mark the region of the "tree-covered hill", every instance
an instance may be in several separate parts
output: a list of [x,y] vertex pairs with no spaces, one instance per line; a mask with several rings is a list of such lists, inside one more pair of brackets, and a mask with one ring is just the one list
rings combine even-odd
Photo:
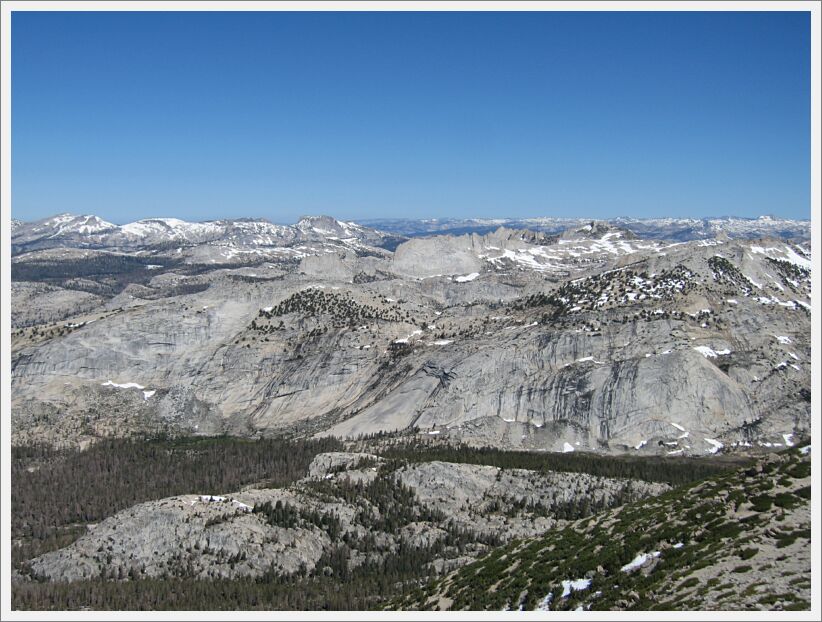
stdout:
[[536,538],[511,543],[392,604],[389,608],[473,610],[706,610],[802,610],[810,608],[810,446],[774,454],[749,467],[714,477],[575,522]]

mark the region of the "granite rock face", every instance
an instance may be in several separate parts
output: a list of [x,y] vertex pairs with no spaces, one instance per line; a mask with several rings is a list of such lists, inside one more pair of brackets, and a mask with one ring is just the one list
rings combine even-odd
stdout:
[[295,573],[302,564],[314,565],[330,543],[326,534],[317,529],[293,528],[268,525],[258,514],[253,514],[241,499],[252,502],[261,495],[250,492],[234,496],[188,495],[140,504],[117,514],[94,526],[89,533],[65,549],[44,555],[31,563],[34,574],[54,580],[73,581],[97,577],[102,573],[111,578],[146,578],[172,576],[191,576],[203,579],[230,578],[242,576],[259,576],[273,567],[283,574]]
[[413,239],[402,244],[396,249],[392,262],[392,270],[399,275],[414,278],[426,278],[440,276],[469,274],[481,270],[483,262],[479,258],[473,237],[467,235],[456,237],[447,236]]
[[[391,251],[375,245],[385,238],[356,224],[309,217],[269,246],[251,236],[231,246],[224,238],[202,242],[188,228],[173,222],[169,245],[133,250],[48,249],[15,254],[13,299],[12,370],[13,435],[17,442],[85,443],[101,436],[147,432],[319,435],[355,436],[410,428],[479,445],[560,451],[581,450],[703,455],[751,445],[783,446],[810,427],[810,248],[804,243],[772,238],[759,240],[719,239],[678,242],[639,238],[616,226],[582,225],[561,236],[502,228],[489,233],[411,239]],[[259,238],[266,228],[242,222],[235,226]],[[18,225],[14,235],[34,235]]]
[[[371,555],[388,556],[401,544],[429,547],[446,538],[454,527],[495,537],[504,542],[516,537],[531,536],[565,522],[552,515],[552,509],[582,497],[598,507],[611,507],[622,501],[658,494],[670,488],[665,484],[564,473],[545,474],[519,469],[501,471],[495,467],[438,462],[404,465],[380,476],[409,487],[415,496],[405,507],[405,512],[418,512],[421,520],[407,520],[395,530],[385,530],[373,497],[362,493],[352,500],[348,487],[373,482],[384,459],[365,453],[335,452],[316,456],[305,479],[283,489],[247,489],[231,494],[197,493],[138,504],[90,527],[87,533],[68,547],[39,556],[30,562],[32,576],[55,581],[74,581],[102,576],[117,579],[160,577],[194,577],[203,579],[259,577],[267,573],[291,575],[303,568],[311,572],[342,540],[350,543],[349,557],[352,568]],[[441,558],[434,560],[433,573],[470,561],[471,556],[461,556],[446,547]],[[264,505],[292,508],[291,518],[269,520],[261,509]],[[338,534],[316,517],[333,516],[339,526]],[[515,510],[536,503],[545,509],[541,514]]]

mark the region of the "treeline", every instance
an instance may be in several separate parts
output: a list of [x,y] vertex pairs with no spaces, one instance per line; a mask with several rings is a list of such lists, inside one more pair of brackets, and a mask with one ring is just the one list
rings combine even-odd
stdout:
[[56,450],[42,446],[12,447],[12,538],[18,541],[13,557],[17,563],[41,553],[67,544],[84,532],[77,526],[99,521],[137,503],[175,495],[192,493],[215,494],[230,492],[244,485],[256,483],[271,487],[282,487],[305,476],[311,460],[319,453],[342,450],[342,444],[334,438],[292,441],[269,439],[253,441],[223,437],[138,440],[109,439],[101,441],[86,450]]
[[426,577],[425,565],[433,556],[427,547],[400,546],[394,553],[379,560],[369,561],[354,570],[347,570],[345,552],[324,556],[316,574],[300,573],[285,577],[267,576],[260,579],[244,579],[208,581],[193,579],[144,579],[132,581],[114,581],[99,579],[67,583],[48,583],[30,582],[14,584],[12,592],[12,609],[17,610],[264,610],[308,610],[329,611],[378,609],[391,599],[403,596],[419,586]]
[[[12,281],[50,281],[85,277],[120,276],[130,275],[135,280],[141,280],[146,273],[149,279],[152,275],[150,271],[146,271],[146,266],[157,262],[159,258],[153,257],[139,257],[131,255],[100,253],[87,257],[54,261],[50,260],[34,261],[20,261],[12,264]],[[180,262],[163,256],[162,261],[166,269],[175,265]]]
[[543,452],[509,451],[486,447],[480,448],[465,446],[431,445],[426,443],[409,442],[385,447],[379,453],[387,458],[417,462],[439,461],[497,466],[503,468],[516,468],[547,472],[551,471],[583,473],[610,478],[626,478],[665,483],[675,487],[749,464],[748,459],[727,457],[722,460],[684,457],[602,455],[586,452],[561,453]]
[[146,300],[157,300],[163,298],[167,298],[194,294],[203,292],[212,285],[208,282],[195,283],[183,282],[178,282],[169,286],[158,288],[147,288],[146,292],[140,294],[140,297]]

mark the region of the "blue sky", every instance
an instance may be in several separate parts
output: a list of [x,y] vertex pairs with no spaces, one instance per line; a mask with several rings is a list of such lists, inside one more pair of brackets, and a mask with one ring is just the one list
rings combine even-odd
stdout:
[[810,218],[810,21],[807,13],[71,13],[14,13],[12,19],[12,216],[29,221],[59,212],[93,213],[117,223],[162,215],[194,220],[248,216],[293,223],[301,214],[327,213],[341,218],[581,216],[593,218],[772,214],[792,218]]

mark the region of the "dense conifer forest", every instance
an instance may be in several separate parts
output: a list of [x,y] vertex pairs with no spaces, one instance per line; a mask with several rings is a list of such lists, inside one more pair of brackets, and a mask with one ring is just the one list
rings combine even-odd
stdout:
[[157,439],[147,441],[114,439],[101,441],[86,450],[56,450],[41,446],[12,447],[12,518],[13,562],[17,564],[47,551],[65,546],[85,532],[85,524],[96,522],[138,503],[179,494],[194,493],[214,494],[233,490],[251,483],[267,487],[281,487],[305,476],[310,462],[317,454],[342,449],[340,442],[334,439],[295,441],[268,439],[253,441],[225,437]]
[[488,447],[473,447],[460,445],[433,444],[422,442],[408,442],[403,444],[387,446],[381,453],[385,457],[413,462],[426,462],[436,460],[447,462],[488,465],[497,467],[526,469],[541,472],[551,471],[585,473],[602,477],[640,479],[647,481],[661,482],[677,486],[718,474],[728,470],[748,464],[751,460],[741,457],[724,456],[721,460],[684,457],[598,455],[590,452],[557,453],[547,452],[509,451]]

